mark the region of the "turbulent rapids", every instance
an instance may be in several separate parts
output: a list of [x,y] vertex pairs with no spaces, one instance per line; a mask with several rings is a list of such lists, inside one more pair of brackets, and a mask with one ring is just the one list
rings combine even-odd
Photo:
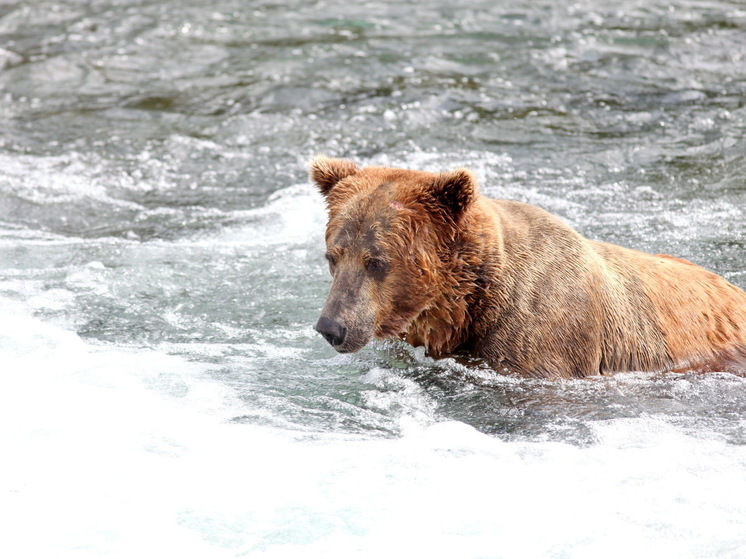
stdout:
[[307,177],[306,162],[317,153],[353,158],[361,164],[446,171],[463,165],[473,170],[488,197],[525,201],[557,215],[585,236],[657,254],[676,254],[746,288],[746,156],[743,151],[746,14],[741,4],[724,0],[636,1],[311,2],[42,0],[0,4],[0,408],[2,555],[9,557],[360,557],[393,556],[480,558],[647,556],[738,558],[746,556],[746,378],[730,374],[623,374],[612,378],[554,381],[501,375],[478,360],[433,359],[401,342],[373,343],[354,355],[335,355],[313,328],[330,285],[324,255],[325,205]]

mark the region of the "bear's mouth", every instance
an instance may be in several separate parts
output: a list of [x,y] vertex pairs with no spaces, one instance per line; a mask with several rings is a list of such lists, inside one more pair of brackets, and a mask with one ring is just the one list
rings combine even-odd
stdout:
[[333,346],[338,353],[353,353],[362,349],[372,338],[372,332],[367,334],[361,330],[355,329],[350,329],[347,333],[347,335],[343,343],[337,346]]

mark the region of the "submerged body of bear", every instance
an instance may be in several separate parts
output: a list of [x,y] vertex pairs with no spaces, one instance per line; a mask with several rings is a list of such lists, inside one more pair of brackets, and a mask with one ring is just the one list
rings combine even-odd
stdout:
[[746,294],[720,277],[686,261],[666,256],[655,256],[609,244],[588,240],[551,214],[528,204],[490,199],[478,194],[475,178],[465,169],[440,174],[382,167],[359,168],[351,161],[319,157],[311,162],[311,177],[327,200],[329,219],[326,234],[327,256],[334,281],[316,328],[338,352],[355,352],[373,338],[401,338],[437,357],[463,351],[485,359],[491,366],[527,376],[552,377],[581,377],[627,371],[710,370],[746,372]]

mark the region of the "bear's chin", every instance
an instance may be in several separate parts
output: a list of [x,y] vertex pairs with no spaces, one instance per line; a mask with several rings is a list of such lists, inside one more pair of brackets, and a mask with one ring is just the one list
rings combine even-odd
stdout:
[[368,344],[372,340],[372,335],[366,335],[356,332],[349,332],[346,340],[341,344],[336,346],[332,346],[337,352],[343,354],[356,353]]

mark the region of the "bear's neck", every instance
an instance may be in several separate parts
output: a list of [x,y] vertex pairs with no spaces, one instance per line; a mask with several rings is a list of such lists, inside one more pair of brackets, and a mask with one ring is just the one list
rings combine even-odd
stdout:
[[451,243],[443,249],[442,267],[435,295],[430,304],[410,323],[404,339],[413,346],[424,346],[432,357],[438,357],[452,353],[470,344],[471,339],[483,335],[486,324],[484,317],[490,314],[490,309],[501,303],[496,299],[503,290],[496,289],[495,281],[501,276],[499,269],[504,248],[499,225],[493,224],[494,214],[485,211],[479,199],[459,220],[458,229]]

